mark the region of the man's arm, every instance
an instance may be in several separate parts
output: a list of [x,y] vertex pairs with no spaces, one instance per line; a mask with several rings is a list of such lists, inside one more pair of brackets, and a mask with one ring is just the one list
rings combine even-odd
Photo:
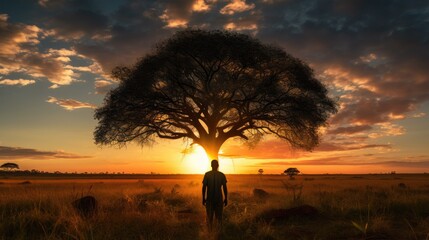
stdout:
[[205,207],[206,203],[206,201],[205,194],[206,196],[207,185],[203,183],[202,190],[202,203]]
[[224,206],[227,206],[228,202],[228,193],[226,181],[223,185],[223,191],[225,199],[224,200]]

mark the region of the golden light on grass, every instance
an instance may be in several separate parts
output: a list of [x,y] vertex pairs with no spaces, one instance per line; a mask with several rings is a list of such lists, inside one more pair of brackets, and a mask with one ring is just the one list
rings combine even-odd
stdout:
[[[429,174],[315,175],[300,175],[291,180],[286,176],[276,175],[264,175],[260,177],[253,175],[228,175],[229,206],[224,209],[225,216],[223,223],[222,239],[284,239],[284,236],[299,236],[303,239],[426,239],[429,229],[427,216],[429,199],[427,195]],[[0,239],[92,239],[96,240],[125,239],[213,239],[209,234],[204,223],[206,214],[205,209],[201,204],[201,176],[183,175],[161,175],[155,178],[149,175],[138,175],[118,179],[93,177],[78,178],[63,178],[59,176],[33,176],[26,185],[23,178],[1,179],[0,190],[0,233]],[[80,197],[82,193],[92,195],[98,202],[99,211],[88,220],[73,208],[71,202]],[[282,218],[267,213],[294,208],[307,205],[317,210],[311,214],[299,211],[290,212]],[[267,191],[267,195],[262,198],[254,194],[254,187]]]

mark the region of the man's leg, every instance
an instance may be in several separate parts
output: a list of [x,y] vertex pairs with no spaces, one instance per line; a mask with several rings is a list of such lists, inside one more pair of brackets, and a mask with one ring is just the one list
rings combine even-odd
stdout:
[[217,226],[217,229],[220,231],[222,228],[222,222],[223,208],[223,204],[221,204],[223,203],[217,204],[214,209]]
[[206,208],[207,220],[206,218],[207,224],[209,231],[212,231],[213,221],[214,213],[214,209],[212,204],[210,203],[206,203]]

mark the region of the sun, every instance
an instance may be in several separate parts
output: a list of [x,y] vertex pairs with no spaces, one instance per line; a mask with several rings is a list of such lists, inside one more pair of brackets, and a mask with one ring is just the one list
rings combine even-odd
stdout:
[[201,146],[194,144],[188,149],[187,149],[183,159],[185,170],[187,173],[202,174],[210,170],[210,162],[205,151]]

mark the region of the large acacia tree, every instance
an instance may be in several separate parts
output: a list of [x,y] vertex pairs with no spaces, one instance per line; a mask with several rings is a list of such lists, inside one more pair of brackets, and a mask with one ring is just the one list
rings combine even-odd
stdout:
[[312,69],[300,59],[293,57],[280,48],[265,44],[247,35],[225,31],[184,30],[157,45],[153,52],[145,56],[132,67],[118,67],[113,70],[113,76],[120,80],[119,86],[106,96],[104,105],[96,110],[95,117],[99,122],[94,134],[96,143],[122,146],[131,141],[136,141],[142,145],[152,142],[155,137],[166,139],[177,139],[186,138],[203,147],[210,159],[217,159],[220,148],[228,139],[235,138],[256,142],[265,134],[272,134],[284,140],[293,147],[310,150],[319,143],[319,127],[325,125],[329,116],[336,111],[336,104],[327,94],[327,89],[314,75]]

